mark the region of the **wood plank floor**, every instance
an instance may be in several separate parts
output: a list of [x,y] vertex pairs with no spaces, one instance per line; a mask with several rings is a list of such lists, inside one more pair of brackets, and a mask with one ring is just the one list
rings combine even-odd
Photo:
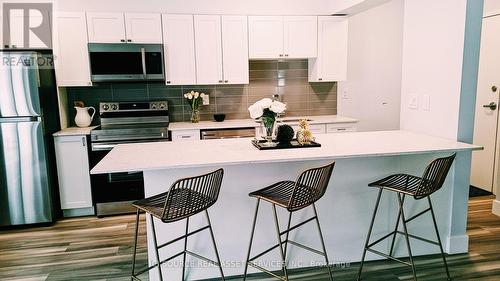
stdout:
[[[92,217],[61,220],[53,226],[0,232],[0,280],[4,281],[25,280],[29,281],[54,280],[68,281],[103,280],[129,280],[135,216],[117,216],[99,219]],[[468,232],[470,236],[470,252],[466,254],[449,256],[448,260],[453,280],[500,280],[500,218],[491,214],[492,196],[472,198],[470,202],[469,213]],[[408,267],[393,262],[379,261],[366,263],[364,280],[412,280],[411,272]],[[419,280],[445,280],[445,273],[439,256],[418,257],[416,261]],[[324,269],[311,269],[293,272],[290,279],[309,281],[329,280],[324,276]],[[336,268],[334,272],[335,280],[355,280],[359,264],[352,264],[346,268]],[[146,264],[145,234],[144,220],[141,220],[139,263]],[[271,280],[273,279],[256,276],[251,280]]]

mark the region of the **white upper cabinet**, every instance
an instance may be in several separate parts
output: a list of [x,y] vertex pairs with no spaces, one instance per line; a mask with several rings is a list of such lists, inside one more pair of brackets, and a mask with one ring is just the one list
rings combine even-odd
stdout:
[[318,39],[317,34],[317,16],[286,16],[284,19],[284,41],[283,52],[285,57],[292,58],[310,58],[317,57],[317,43]]
[[87,30],[85,12],[59,12],[55,14],[54,29],[54,45],[53,47],[56,76],[58,86],[88,86],[92,85],[91,80],[89,61],[88,57]]
[[196,84],[196,73],[195,44],[193,17],[192,15],[162,14],[164,48],[166,85],[189,85]]
[[222,39],[223,61],[224,83],[229,84],[249,84],[249,70],[248,47],[248,24],[246,16],[222,16]]
[[348,33],[348,21],[346,17],[324,16],[320,16],[318,19],[318,57],[315,59],[309,59],[309,82],[343,81],[347,79]]
[[317,56],[317,16],[248,16],[249,26],[249,58],[251,59],[297,58],[311,58]]
[[88,38],[90,43],[117,43],[126,42],[125,24],[124,17],[124,13],[103,13],[87,12]]
[[161,22],[161,16],[158,14],[134,13],[102,13],[88,12],[87,16],[88,34],[89,42],[94,43],[162,43]]
[[248,84],[249,79],[247,16],[229,16],[207,15],[195,15],[194,19],[196,59],[197,84]]
[[[51,42],[47,41],[52,39],[52,26],[48,23],[51,19],[52,15],[49,11],[41,11],[31,8],[26,16],[23,9],[13,9],[9,11],[9,16],[6,27],[3,26],[4,22],[3,13],[0,17],[1,22],[0,25],[1,40],[2,48],[9,49],[16,49],[20,48],[25,49],[52,49]],[[47,36],[47,38],[40,38],[34,31],[28,31],[27,37],[28,41],[25,41],[25,23],[29,22],[30,27],[36,27],[47,23],[49,34],[40,34],[41,37]],[[4,28],[9,31],[9,38],[3,38],[4,32]],[[46,33],[43,30],[42,33]]]
[[221,21],[221,17],[217,15],[195,15],[194,20],[196,63],[196,75],[198,84],[218,84],[224,82],[222,66],[222,44]]
[[155,43],[162,44],[161,14],[137,13],[126,13],[125,16],[126,34],[127,42],[138,43]]
[[283,57],[283,16],[249,16],[248,19],[249,55],[250,59],[270,59]]

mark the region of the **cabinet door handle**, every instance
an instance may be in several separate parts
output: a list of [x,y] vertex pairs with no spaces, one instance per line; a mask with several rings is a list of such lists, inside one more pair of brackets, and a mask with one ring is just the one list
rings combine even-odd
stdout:
[[170,84],[172,82],[170,81],[166,81],[167,84]]
[[224,83],[228,83],[228,80],[224,80]]
[[127,39],[127,42],[132,42],[132,40],[131,39]]
[[285,54],[285,57],[288,57],[289,55],[290,54]]
[[222,80],[217,81],[220,83],[221,83],[224,81]]
[[283,57],[283,54],[279,54],[279,57]]
[[318,78],[318,81],[322,81],[323,79],[322,78]]
[[82,137],[82,146],[84,146],[85,148],[86,144],[86,137]]
[[120,41],[122,42],[126,42],[125,39],[121,39]]
[[189,135],[185,135],[181,136],[181,138],[186,139],[187,138],[191,138],[191,136]]

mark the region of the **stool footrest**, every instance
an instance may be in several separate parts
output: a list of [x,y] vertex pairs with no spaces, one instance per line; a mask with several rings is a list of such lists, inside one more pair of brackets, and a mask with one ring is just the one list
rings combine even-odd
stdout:
[[165,243],[158,246],[158,249],[160,249],[173,243],[180,241],[185,238],[191,236],[204,230],[209,228],[210,226],[208,225],[198,229],[191,232],[186,235],[183,235],[179,237]]
[[322,256],[326,256],[325,253],[324,253],[320,251],[304,245],[294,241],[290,240],[288,240],[288,244],[289,243],[293,245],[309,251],[317,254]]
[[205,261],[213,265],[218,266],[222,266],[217,262],[200,255],[190,251],[186,250],[186,253],[194,257]]
[[366,250],[378,255],[382,256],[387,258],[401,263],[410,266],[412,266],[412,264],[408,262],[402,260],[389,255],[383,253],[379,251],[369,248],[366,249]]
[[295,225],[284,231],[280,232],[280,236],[281,236],[292,231],[293,230],[306,224],[310,222],[311,221],[315,220],[318,217],[314,216],[316,217],[313,217],[302,222],[296,225]]
[[281,280],[286,281],[286,280],[287,279],[282,276],[280,276],[256,264],[251,261],[248,261],[247,264],[257,269],[274,277]]
[[[249,259],[249,261],[252,261],[262,256],[279,247],[279,244],[277,244],[273,246],[264,251]],[[286,242],[284,241],[281,243],[283,244]]]
[[[439,243],[422,237],[410,234],[408,234],[408,237],[423,241],[428,243],[431,244],[438,246],[440,246],[440,244]],[[397,231],[398,234],[405,235],[405,233],[400,231]]]
[[426,208],[428,209],[424,210],[421,212],[411,217],[405,221],[407,223],[428,212],[429,211],[431,211],[431,208]]

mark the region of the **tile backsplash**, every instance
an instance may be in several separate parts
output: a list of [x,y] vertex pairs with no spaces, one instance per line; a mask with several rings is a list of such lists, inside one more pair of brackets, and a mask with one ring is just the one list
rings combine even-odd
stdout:
[[[88,106],[98,107],[98,103],[102,101],[134,101],[166,99],[169,103],[171,121],[189,121],[190,115],[190,107],[184,99],[183,94],[192,90],[205,93],[210,95],[210,105],[202,106],[200,110],[202,120],[212,120],[213,113],[225,113],[227,119],[242,119],[249,118],[247,108],[257,100],[267,97],[271,98],[273,94],[279,94],[281,100],[287,104],[286,116],[302,116],[337,114],[337,83],[308,83],[308,60],[303,60],[289,60],[285,61],[269,60],[250,61],[250,83],[246,85],[210,85],[204,86],[198,85],[166,86],[163,82],[147,83],[100,83],[90,87],[67,87],[69,113],[71,125],[74,125],[74,116],[73,101],[82,100]],[[93,123],[100,124],[97,116]]]

